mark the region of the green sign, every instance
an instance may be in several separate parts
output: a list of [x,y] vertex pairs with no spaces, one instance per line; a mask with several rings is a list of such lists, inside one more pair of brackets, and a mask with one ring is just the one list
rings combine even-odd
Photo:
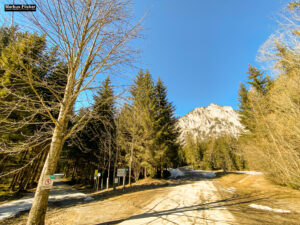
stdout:
[[128,170],[130,169],[126,168],[126,172],[128,172]]
[[50,179],[55,179],[55,175],[50,175]]

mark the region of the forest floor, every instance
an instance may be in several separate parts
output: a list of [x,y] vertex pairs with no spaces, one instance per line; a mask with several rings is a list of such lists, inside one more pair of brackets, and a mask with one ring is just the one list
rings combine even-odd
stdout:
[[[274,185],[267,181],[263,175],[255,174],[251,175],[247,174],[238,174],[234,173],[226,174],[219,172],[216,177],[209,179],[205,178],[203,171],[194,171],[183,168],[184,177],[171,180],[155,180],[149,179],[143,180],[132,186],[133,187],[115,191],[111,190],[88,194],[95,199],[90,202],[83,202],[74,204],[50,205],[46,218],[46,225],[52,225],[56,224],[63,225],[96,224],[100,225],[109,224],[120,224],[124,225],[139,224],[299,224],[300,212],[300,191]],[[28,214],[27,213],[17,217],[5,220],[1,224],[25,224]]]

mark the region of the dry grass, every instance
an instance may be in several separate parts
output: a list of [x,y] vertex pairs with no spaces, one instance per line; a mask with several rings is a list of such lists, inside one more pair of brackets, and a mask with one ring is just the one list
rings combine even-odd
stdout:
[[[271,183],[262,175],[231,174],[217,178],[214,181],[215,185],[217,186],[221,194],[225,198],[231,197],[235,199],[232,204],[226,207],[236,218],[239,224],[300,224],[299,217],[300,219],[300,191],[291,189],[286,187],[282,187]],[[291,213],[279,213],[255,209],[249,207],[250,204],[257,204],[267,206],[276,209],[280,209],[291,210]],[[233,186],[237,190],[231,191]]]

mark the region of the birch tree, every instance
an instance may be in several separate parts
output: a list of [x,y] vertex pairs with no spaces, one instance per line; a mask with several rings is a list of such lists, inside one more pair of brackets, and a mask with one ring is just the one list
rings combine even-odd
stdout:
[[[130,40],[137,37],[141,27],[140,23],[131,25],[131,16],[130,1],[124,0],[46,0],[42,1],[34,0],[38,11],[30,13],[26,12],[22,20],[26,20],[26,28],[44,35],[51,47],[56,47],[60,56],[64,61],[67,67],[66,84],[63,90],[58,91],[53,85],[35,74],[32,67],[37,62],[30,60],[20,62],[20,66],[16,68],[9,66],[9,62],[2,62],[6,70],[15,75],[33,91],[34,96],[17,96],[21,105],[29,112],[35,109],[44,116],[50,118],[50,122],[44,123],[41,129],[46,129],[49,135],[50,149],[43,168],[36,191],[33,205],[30,211],[27,224],[44,224],[49,194],[49,189],[43,189],[42,184],[46,176],[54,173],[64,143],[72,134],[82,127],[81,122],[89,116],[89,111],[69,129],[68,124],[72,115],[74,106],[79,95],[93,87],[98,76],[120,69],[120,65],[129,65],[137,51],[129,45]],[[14,121],[10,124],[17,129],[33,121],[30,113],[19,123]],[[41,93],[43,89],[47,89],[58,101],[50,101]],[[33,139],[39,144],[44,141],[36,132],[27,144],[33,143]],[[11,151],[17,151],[19,146],[15,145]],[[52,65],[43,65],[46,70]],[[12,112],[15,106],[11,105]],[[16,51],[15,54],[21,53]]]

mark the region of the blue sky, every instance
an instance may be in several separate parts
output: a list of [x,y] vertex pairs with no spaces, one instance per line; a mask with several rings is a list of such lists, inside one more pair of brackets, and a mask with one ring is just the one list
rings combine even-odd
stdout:
[[168,0],[135,0],[134,10],[137,18],[142,17],[145,12],[150,11],[145,21],[144,39],[138,43],[144,49],[140,60],[144,63],[138,66],[144,69],[148,68],[155,79],[160,76],[167,86],[169,99],[176,105],[176,115],[182,116],[197,107],[202,106],[207,106],[212,103],[231,106],[238,110],[238,91],[240,83],[245,81],[248,64],[259,65],[255,60],[259,48],[277,28],[276,20],[282,8],[290,1],[285,0]]

